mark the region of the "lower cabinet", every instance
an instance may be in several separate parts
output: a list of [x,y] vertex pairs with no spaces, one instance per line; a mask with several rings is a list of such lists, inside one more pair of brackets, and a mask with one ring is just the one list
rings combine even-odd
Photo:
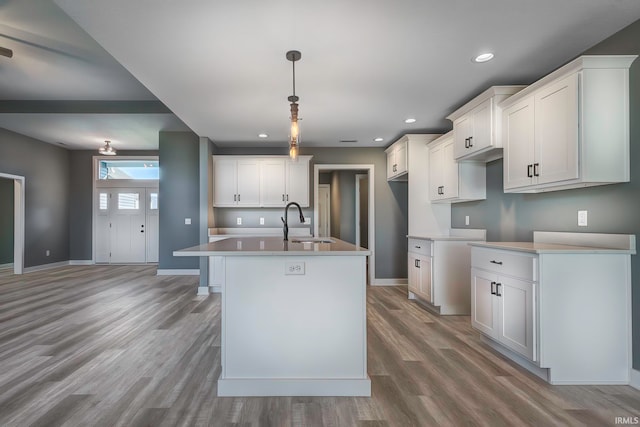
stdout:
[[433,304],[432,294],[432,280],[431,257],[409,252],[408,255],[408,285],[409,291],[418,295],[426,301]]
[[472,302],[471,319],[474,327],[512,350],[532,361],[536,360],[536,332],[534,322],[535,301],[534,297],[535,283],[493,273],[473,268],[471,283]]

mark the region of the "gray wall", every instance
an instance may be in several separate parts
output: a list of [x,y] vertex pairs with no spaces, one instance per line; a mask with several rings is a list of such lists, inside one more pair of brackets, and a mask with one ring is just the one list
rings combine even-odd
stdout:
[[0,265],[13,263],[14,257],[14,180],[8,179],[0,178]]
[[[0,172],[16,175],[25,176],[25,268],[45,264],[69,260],[69,152],[62,148],[4,129],[0,129]],[[50,250],[50,257],[45,255],[45,250]]]
[[[92,260],[92,221],[93,173],[93,158],[100,154],[95,150],[70,150],[69,154],[70,164],[70,183],[69,187],[70,197],[69,222],[70,232],[70,260]],[[158,156],[158,150],[118,150],[118,156]]]
[[[488,240],[520,241],[531,240],[533,230],[617,233],[635,234],[637,240],[640,234],[640,60],[635,60],[630,71],[630,125],[631,181],[627,183],[538,194],[503,194],[503,164],[501,160],[490,163],[487,168],[487,201],[463,203],[452,206],[452,226],[464,228],[464,215],[470,215],[470,228],[486,228]],[[584,53],[590,54],[640,54],[640,20]],[[632,257],[633,353],[634,368],[640,369],[640,256],[636,255]],[[588,227],[577,227],[577,210],[588,210]]]
[[[199,269],[199,260],[195,257],[173,257],[173,250],[199,245],[199,219],[200,215],[199,200],[199,137],[191,132],[159,132],[159,162],[161,170],[159,188],[159,222],[160,226],[159,243],[159,269]],[[191,218],[191,225],[185,225],[185,218]]]
[[[386,178],[386,155],[382,148],[363,147],[359,148],[316,148],[302,146],[300,155],[313,155],[310,170],[310,194],[313,195],[313,164],[373,164],[375,169],[375,216],[376,238],[376,277],[381,279],[390,278],[407,278],[406,245],[408,200],[407,195],[407,183],[387,183]],[[255,227],[259,216],[264,213],[266,226],[280,226],[281,209],[274,210],[262,209],[238,209],[220,208],[215,210],[216,227],[235,227],[235,217],[242,215],[248,218],[253,218],[251,223],[243,222],[243,226]],[[223,155],[287,155],[287,148],[232,148],[218,147],[216,153]],[[310,208],[305,210],[305,216],[313,213],[313,200]]]

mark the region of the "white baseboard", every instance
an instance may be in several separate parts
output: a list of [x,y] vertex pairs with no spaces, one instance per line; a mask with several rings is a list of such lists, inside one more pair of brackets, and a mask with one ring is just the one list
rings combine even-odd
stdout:
[[7,269],[13,269],[14,265],[13,263],[7,263],[5,264],[0,264],[0,270]]
[[210,293],[222,293],[222,287],[219,285],[210,285],[209,287]]
[[392,278],[390,279],[374,279],[372,286],[394,286],[407,285],[408,281],[406,278]]
[[58,262],[46,264],[45,264],[29,267],[24,268],[24,273],[28,273],[56,268],[66,266],[70,266],[69,261],[62,261]]
[[629,385],[639,390],[640,390],[640,371],[633,369],[631,369],[630,374],[630,383]]
[[207,286],[199,286],[197,290],[197,295],[200,296],[208,296],[210,292],[209,291],[209,287]]
[[198,269],[158,269],[157,271],[157,275],[181,275],[196,276],[200,275],[200,270]]
[[94,265],[95,264],[93,260],[70,260],[68,263],[73,266],[92,265]]

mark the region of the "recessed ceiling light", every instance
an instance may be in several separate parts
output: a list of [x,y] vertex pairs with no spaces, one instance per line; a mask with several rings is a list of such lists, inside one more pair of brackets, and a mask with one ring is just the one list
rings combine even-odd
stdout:
[[477,63],[482,63],[487,62],[494,58],[494,54],[489,52],[487,53],[483,53],[474,58],[473,61]]
[[385,139],[381,137],[378,137],[374,139],[374,142],[381,142]]
[[262,133],[258,134],[258,137],[261,138],[267,138],[268,136],[269,135],[265,133]]
[[408,124],[411,124],[416,122],[416,119],[414,118],[406,118],[404,122]]

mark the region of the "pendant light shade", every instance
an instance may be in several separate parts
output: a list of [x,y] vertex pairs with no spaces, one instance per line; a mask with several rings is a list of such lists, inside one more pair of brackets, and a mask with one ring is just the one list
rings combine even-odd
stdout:
[[99,148],[99,154],[104,155],[116,155],[117,153],[115,149],[111,146],[111,141],[107,140],[106,140],[104,146]]
[[286,52],[286,59],[292,62],[293,70],[293,94],[287,98],[291,104],[290,105],[290,118],[291,122],[290,126],[289,143],[289,155],[292,160],[297,160],[299,152],[300,132],[299,125],[298,110],[299,104],[298,106],[299,97],[295,95],[295,62],[301,59],[301,52],[293,50]]

